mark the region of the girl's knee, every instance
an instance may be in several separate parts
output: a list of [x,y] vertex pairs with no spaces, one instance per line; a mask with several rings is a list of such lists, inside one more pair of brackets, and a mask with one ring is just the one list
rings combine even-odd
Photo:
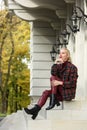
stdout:
[[46,90],[43,92],[43,96],[44,94],[45,96],[50,94],[51,93],[50,90]]
[[60,80],[60,78],[56,76],[51,76],[50,79],[50,81],[55,80],[61,81]]

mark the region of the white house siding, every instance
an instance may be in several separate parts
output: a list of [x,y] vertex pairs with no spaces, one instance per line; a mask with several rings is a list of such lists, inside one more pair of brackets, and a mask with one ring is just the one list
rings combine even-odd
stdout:
[[45,22],[33,22],[31,26],[31,46],[30,44],[31,48],[31,65],[30,82],[30,95],[34,96],[35,95],[40,96],[45,89],[49,89],[50,85],[50,70],[51,66],[53,63],[51,59],[50,52],[52,49],[52,44],[56,43],[55,42],[55,30],[54,32],[50,25],[51,24],[49,24]]

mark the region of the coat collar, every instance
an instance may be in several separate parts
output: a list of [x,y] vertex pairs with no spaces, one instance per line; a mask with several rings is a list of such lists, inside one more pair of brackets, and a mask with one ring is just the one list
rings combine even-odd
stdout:
[[63,63],[62,66],[61,72],[62,72],[66,69],[67,65],[69,62],[67,61]]

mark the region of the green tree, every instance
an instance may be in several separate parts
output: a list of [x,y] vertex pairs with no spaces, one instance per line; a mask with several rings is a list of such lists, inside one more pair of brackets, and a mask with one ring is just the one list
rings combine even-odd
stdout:
[[[28,104],[29,104],[28,94],[29,92],[29,79],[30,73],[28,67],[29,66],[25,63],[28,62],[29,62],[30,57],[29,56],[29,45],[30,31],[30,27],[29,23],[22,20],[17,17],[11,13],[5,10],[1,11],[0,12],[0,91],[1,109],[2,113],[6,113],[8,109],[9,112],[17,111],[17,109],[21,109],[24,106]],[[26,58],[26,62],[24,62],[22,61]],[[22,100],[24,99],[25,101]]]

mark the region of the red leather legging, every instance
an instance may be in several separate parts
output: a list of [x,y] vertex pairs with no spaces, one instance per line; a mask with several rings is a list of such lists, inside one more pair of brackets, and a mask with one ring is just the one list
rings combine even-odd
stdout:
[[[38,103],[37,103],[40,107],[44,107],[43,106],[46,102],[48,98],[51,94],[56,94],[57,98],[59,101],[63,101],[62,92],[62,86],[61,85],[57,86],[52,86],[51,84],[51,89],[49,90],[45,90],[42,94],[42,95],[39,99]],[[54,79],[55,80],[61,81],[60,80],[59,78],[55,76],[51,76],[50,81],[51,83]]]

